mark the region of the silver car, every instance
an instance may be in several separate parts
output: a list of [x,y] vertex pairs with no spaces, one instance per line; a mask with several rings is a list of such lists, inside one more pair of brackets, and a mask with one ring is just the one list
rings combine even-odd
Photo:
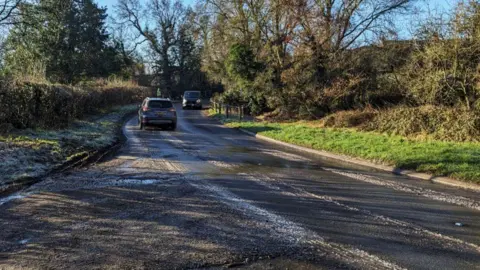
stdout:
[[170,99],[164,98],[146,98],[143,102],[138,112],[138,120],[140,129],[143,129],[147,126],[164,126],[172,130],[176,130],[177,120],[177,114],[175,109]]

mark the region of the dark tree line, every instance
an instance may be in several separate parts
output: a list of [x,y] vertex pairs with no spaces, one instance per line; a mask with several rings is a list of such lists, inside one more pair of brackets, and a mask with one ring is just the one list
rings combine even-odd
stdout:
[[8,21],[12,26],[5,44],[3,67],[4,74],[20,77],[25,76],[30,76],[35,78],[44,77],[53,82],[73,83],[94,78],[106,77],[115,74],[126,77],[133,75],[132,67],[136,64],[134,58],[125,55],[122,51],[121,43],[113,40],[107,30],[106,22],[107,16],[105,8],[100,7],[92,0],[37,0],[35,1],[17,1],[14,10],[15,16],[10,16]]
[[117,0],[114,19],[107,29],[107,11],[92,0],[0,0],[0,27],[10,27],[7,40],[2,46],[2,71],[4,75],[42,77],[55,82],[71,83],[114,75],[130,77],[145,68],[153,73],[154,83],[165,95],[178,96],[182,91],[190,89],[209,90],[226,89],[220,98],[225,102],[246,104],[254,113],[271,112],[282,117],[317,118],[339,110],[358,109],[404,104],[416,106],[428,105],[459,106],[471,110],[480,108],[478,74],[480,5],[474,0],[462,0],[444,21],[431,17],[420,23],[410,41],[398,41],[394,22],[398,15],[409,13],[416,0],[199,0],[195,7],[184,6],[180,0]]

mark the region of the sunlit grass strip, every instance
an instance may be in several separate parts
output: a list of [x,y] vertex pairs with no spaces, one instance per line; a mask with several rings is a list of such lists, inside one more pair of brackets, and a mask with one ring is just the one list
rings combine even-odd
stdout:
[[394,136],[371,132],[362,132],[349,129],[334,129],[313,127],[296,123],[237,122],[227,121],[227,126],[240,128],[282,141],[319,150],[323,150],[365,159],[379,163],[396,166],[397,168],[408,169],[432,174],[436,176],[448,176],[469,182],[480,183],[480,143],[460,143],[431,140],[414,140],[399,136]]

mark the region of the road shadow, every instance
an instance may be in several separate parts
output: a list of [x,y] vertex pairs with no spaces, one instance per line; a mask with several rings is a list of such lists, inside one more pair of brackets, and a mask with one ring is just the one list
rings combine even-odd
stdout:
[[304,248],[295,247],[272,234],[268,221],[258,221],[252,220],[222,203],[218,199],[195,188],[182,180],[151,185],[118,186],[57,192],[45,192],[33,195],[21,201],[13,201],[0,209],[0,225],[3,229],[0,233],[0,268],[9,266],[41,268],[65,268],[86,269],[107,267],[161,269],[177,269],[225,266],[236,263],[253,262],[266,258],[285,257],[292,261],[306,261],[309,266],[318,263],[340,269],[341,263],[325,256],[319,261],[310,261],[303,256],[310,256]]

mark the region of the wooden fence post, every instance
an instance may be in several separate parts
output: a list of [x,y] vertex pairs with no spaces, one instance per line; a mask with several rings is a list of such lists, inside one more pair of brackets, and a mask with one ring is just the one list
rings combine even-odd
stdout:
[[229,104],[225,104],[213,102],[213,107],[215,111],[216,112],[221,115],[225,115],[225,117],[229,119],[229,118],[233,117],[234,118],[238,118],[241,122],[245,117],[245,108],[242,104],[242,106],[230,106]]

